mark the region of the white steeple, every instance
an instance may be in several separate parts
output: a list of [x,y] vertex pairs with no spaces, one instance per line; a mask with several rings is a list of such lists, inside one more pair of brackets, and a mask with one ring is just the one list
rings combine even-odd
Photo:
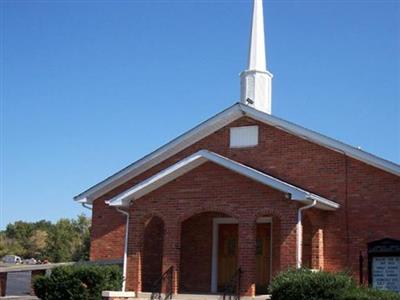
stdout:
[[248,69],[240,74],[241,80],[241,102],[246,104],[266,113],[271,114],[271,83],[273,75],[267,71],[266,66],[265,44],[264,31],[263,5],[262,0],[254,0],[250,45],[249,54]]

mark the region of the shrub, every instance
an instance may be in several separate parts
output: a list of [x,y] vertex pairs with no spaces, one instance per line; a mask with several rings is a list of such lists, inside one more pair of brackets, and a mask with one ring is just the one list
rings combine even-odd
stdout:
[[345,274],[341,273],[316,272],[306,269],[301,269],[299,270],[290,270],[277,275],[272,282],[270,287],[272,296],[272,300],[330,300],[339,299],[339,297],[345,291],[356,288],[354,280]]
[[366,288],[358,288],[356,289],[352,289],[344,292],[340,298],[340,300],[400,300],[400,294],[397,294],[393,292],[379,290]]
[[78,265],[58,267],[53,269],[50,276],[38,276],[34,278],[34,290],[36,295],[43,300],[57,300],[61,299],[70,300],[92,300],[101,299],[101,292],[104,290],[120,290],[122,285],[122,275],[121,268],[117,266],[100,266],[79,264]]

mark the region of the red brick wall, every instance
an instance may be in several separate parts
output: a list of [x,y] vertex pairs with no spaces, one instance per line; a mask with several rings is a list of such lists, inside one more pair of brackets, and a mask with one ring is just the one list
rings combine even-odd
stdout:
[[[244,117],[223,128],[117,188],[94,202],[102,202],[196,151],[202,149],[207,149],[228,157],[337,202],[342,206],[335,212],[316,212],[317,216],[310,219],[312,225],[316,228],[323,230],[323,252],[325,269],[335,271],[351,268],[356,277],[358,270],[358,255],[360,250],[365,251],[367,242],[385,237],[400,238],[399,200],[400,186],[400,178],[350,158],[338,152],[328,149],[275,128]],[[281,226],[279,267],[294,265],[295,242],[294,231],[295,214],[296,208],[293,203],[283,198],[281,194],[224,170],[210,164],[206,164],[145,197],[136,201],[132,213],[137,217],[144,213],[155,211],[169,219],[175,220],[170,214],[177,216],[187,215],[206,208],[224,212],[228,211],[244,220],[253,220],[260,210],[271,210],[280,216]],[[116,216],[119,220],[119,227],[94,218],[92,239],[97,250],[92,250],[92,257],[104,257],[103,253],[108,255],[110,247],[114,249],[113,253],[122,253],[123,229],[123,218]],[[242,149],[229,149],[229,127],[258,124],[260,128],[260,141],[257,147]],[[162,264],[167,265],[168,260],[179,260],[179,253],[175,244],[171,244],[165,250],[168,255]],[[131,258],[136,264],[140,262],[140,245],[132,245]],[[101,205],[94,205],[94,216],[108,214],[108,209]],[[177,240],[178,225],[174,223],[166,233],[173,239]],[[249,225],[243,224],[242,229],[250,233],[253,228]],[[141,274],[137,273],[133,275],[138,282]],[[243,248],[242,251],[252,252],[252,249]],[[120,243],[112,243],[111,240],[120,240]],[[275,258],[274,269],[277,263]]]
[[118,259],[122,259],[124,250],[124,241],[126,217],[120,213],[116,211],[116,209],[108,206],[101,199],[94,201],[92,215],[91,239],[90,254],[90,260],[94,261],[97,260]]
[[[349,230],[348,237],[349,243],[348,248],[349,266],[358,277],[358,258],[360,250],[366,259],[367,257],[367,243],[387,237],[396,239],[400,239],[400,178],[384,172],[354,160],[348,160],[348,184],[347,188],[348,198],[347,211],[349,222]],[[364,278],[367,278],[367,264],[365,261],[365,274]]]

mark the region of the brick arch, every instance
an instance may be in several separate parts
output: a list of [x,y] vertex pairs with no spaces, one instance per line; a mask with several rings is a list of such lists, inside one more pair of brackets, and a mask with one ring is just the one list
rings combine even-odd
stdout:
[[280,221],[283,219],[282,215],[278,211],[268,208],[266,209],[262,209],[258,211],[257,212],[254,216],[254,222],[256,222],[258,218],[263,217],[269,216],[273,218],[273,219],[276,218]]
[[218,206],[212,205],[209,206],[198,208],[199,207],[187,209],[183,214],[181,214],[177,221],[179,226],[185,221],[194,216],[202,213],[213,212],[218,213],[222,213],[228,216],[237,219],[239,222],[240,218],[239,215],[232,209],[227,208],[225,207],[223,208]]
[[144,227],[148,221],[149,222],[153,217],[156,217],[162,220],[165,226],[166,222],[165,217],[160,213],[158,211],[152,210],[140,210],[141,214],[139,218],[139,223],[141,223]]

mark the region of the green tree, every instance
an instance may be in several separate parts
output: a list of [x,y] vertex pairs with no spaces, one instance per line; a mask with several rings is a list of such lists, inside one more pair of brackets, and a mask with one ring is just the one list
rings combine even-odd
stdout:
[[47,245],[47,241],[48,235],[47,231],[40,229],[36,229],[32,234],[29,239],[28,241],[27,254],[28,257],[34,257],[38,259],[43,259],[44,257],[43,258],[44,253],[43,252]]
[[72,222],[68,219],[61,219],[50,229],[48,238],[47,247],[45,252],[49,260],[54,261],[52,262],[71,261],[72,259],[72,253],[74,252],[73,245],[76,240],[76,233],[73,226]]
[[76,241],[74,247],[74,253],[72,254],[72,258],[74,261],[89,260],[90,241],[90,230],[91,220],[83,214],[80,214],[77,219],[73,221],[74,223],[75,230],[79,237]]
[[13,239],[8,238],[4,232],[0,232],[0,257],[2,257],[9,254],[14,254],[20,256],[26,255],[25,254],[25,250],[21,244],[17,241]]
[[9,254],[14,254],[26,258],[48,259],[53,262],[86,260],[89,258],[90,238],[90,219],[83,214],[74,219],[62,219],[54,224],[46,220],[30,223],[28,222],[18,221],[12,224],[8,224],[5,231],[0,232],[0,257]]

